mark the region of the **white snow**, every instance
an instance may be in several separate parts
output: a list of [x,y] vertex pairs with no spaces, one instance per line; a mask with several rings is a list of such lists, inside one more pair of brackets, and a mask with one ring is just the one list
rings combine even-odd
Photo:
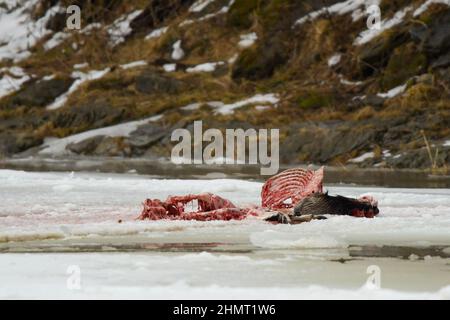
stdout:
[[81,69],[85,68],[89,66],[89,63],[88,62],[84,62],[84,63],[75,64],[73,67],[73,69]]
[[358,86],[363,84],[363,82],[361,81],[351,81],[346,79],[341,75],[339,75],[340,80],[340,84],[341,83],[345,85],[354,86]]
[[445,141],[443,145],[444,147],[449,146],[450,146],[450,140],[446,140],[448,141]]
[[215,71],[217,66],[226,64],[224,62],[220,61],[221,62],[216,62],[200,64],[194,67],[187,68],[186,71],[186,72],[190,73],[207,72],[213,72]]
[[450,6],[450,0],[427,0],[418,8],[414,11],[413,16],[415,17],[419,16],[423,13],[428,10],[429,7],[433,4],[444,4]]
[[119,66],[123,69],[137,68],[135,67],[146,66],[148,64],[147,62],[143,60],[138,60],[140,61],[135,61],[125,64]]
[[209,5],[215,1],[216,0],[198,0],[189,8],[189,12],[192,12],[197,13],[202,11]]
[[110,71],[110,68],[107,68],[103,70],[92,70],[87,73],[84,73],[80,71],[74,71],[72,74],[72,78],[78,79],[74,81],[67,92],[63,94],[56,98],[54,102],[45,109],[50,110],[55,110],[63,106],[67,102],[69,95],[76,91],[81,85],[89,81],[99,79],[101,78]]
[[132,31],[130,24],[132,20],[142,13],[142,10],[136,10],[132,12],[117,19],[113,22],[111,26],[109,26],[107,31],[109,35],[112,46],[115,46],[125,41],[125,37],[129,35]]
[[7,59],[11,59],[15,62],[21,61],[30,55],[29,48],[33,47],[40,39],[52,32],[45,27],[49,19],[62,9],[58,4],[47,10],[44,16],[35,21],[31,18],[30,13],[39,2],[38,0],[29,0],[23,1],[8,2],[8,6],[10,10],[0,10],[0,61]]
[[224,6],[216,12],[208,14],[205,15],[197,19],[187,19],[183,21],[179,24],[179,27],[187,26],[196,22],[200,22],[208,20],[222,14],[226,14],[229,10],[232,5],[234,4],[235,0],[230,0],[228,4]]
[[[356,12],[360,13],[361,7],[366,6],[374,5],[378,5],[382,1],[378,0],[367,1],[365,0],[349,0],[345,1],[342,1],[334,4],[328,7],[324,7],[316,11],[311,12],[305,16],[299,19],[295,22],[294,27],[305,23],[313,20],[325,14],[334,14],[343,15]],[[354,16],[354,19],[357,19],[357,16]]]
[[341,60],[342,55],[340,53],[336,53],[338,54],[335,54],[328,59],[328,66],[331,67],[332,67],[338,64]]
[[201,107],[202,103],[194,103],[190,104],[180,108],[181,110],[190,111],[198,110]]
[[10,94],[20,89],[23,83],[24,83],[31,79],[31,77],[25,73],[23,69],[19,67],[16,66],[8,68],[0,68],[0,75],[4,74],[0,79],[0,98]]
[[382,20],[380,28],[369,29],[365,30],[358,35],[354,42],[355,45],[361,45],[371,41],[373,39],[384,32],[384,31],[389,29],[401,23],[404,19],[407,14],[408,13],[413,10],[413,6],[409,6],[403,9],[396,12],[394,16],[390,19],[386,19]]
[[396,87],[390,90],[386,93],[380,93],[376,94],[380,97],[385,98],[392,98],[401,94],[406,90],[407,86],[408,85],[404,84]]
[[56,32],[44,45],[44,49],[47,51],[52,49],[58,46],[65,40],[70,37],[70,34],[68,33],[60,32]]
[[176,63],[171,63],[173,64],[164,64],[163,67],[164,71],[167,72],[172,72],[176,71],[177,65]]
[[238,44],[240,48],[247,48],[251,46],[255,43],[258,38],[257,34],[255,32],[247,34],[241,35],[240,36],[240,40]]
[[220,105],[216,108],[215,112],[218,113],[225,115],[233,113],[235,109],[240,108],[247,105],[265,103],[275,105],[279,102],[279,98],[274,94],[258,94],[248,99],[247,99],[230,104]]
[[229,63],[227,64],[234,64],[237,60],[239,56],[237,53],[235,54],[231,57],[229,58],[227,62]]
[[158,38],[167,32],[168,28],[169,27],[161,27],[163,28],[156,29],[154,30],[145,37],[146,40]]
[[90,24],[89,24],[84,28],[80,31],[83,34],[91,34],[93,30],[97,29],[101,29],[102,27],[101,23],[92,23]]
[[44,81],[48,81],[54,79],[56,76],[52,74],[53,75],[48,75],[43,77],[42,80]]
[[181,46],[182,42],[180,39],[173,44],[173,50],[171,56],[173,60],[179,60],[183,58],[185,54]]
[[367,152],[356,158],[350,160],[347,162],[356,163],[360,163],[365,161],[365,160],[373,158],[375,156],[374,152]]
[[124,137],[128,136],[131,132],[135,131],[139,126],[147,123],[153,121],[157,121],[163,116],[157,115],[145,119],[134,121],[124,123],[97,129],[90,130],[80,133],[63,138],[57,139],[46,140],[42,146],[44,148],[38,153],[42,154],[55,156],[59,155],[70,154],[70,152],[65,149],[68,144],[72,143],[76,143],[87,139],[93,137],[101,135],[112,137]]

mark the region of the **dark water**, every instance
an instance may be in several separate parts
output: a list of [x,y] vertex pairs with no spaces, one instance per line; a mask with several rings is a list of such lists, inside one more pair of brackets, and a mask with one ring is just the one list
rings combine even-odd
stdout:
[[[0,160],[0,169],[9,169],[31,171],[73,171],[77,172],[84,171],[112,173],[133,173],[149,175],[156,177],[188,179],[209,179],[226,178],[247,179],[259,181],[264,181],[268,177],[260,175],[260,165],[176,165],[167,160],[152,160],[140,158],[74,158],[67,159],[30,158],[22,159],[6,159]],[[422,170],[367,169],[347,167],[334,167],[326,166],[325,184],[347,184],[391,187],[414,188],[450,188],[450,175],[432,175]],[[294,166],[281,166],[280,171],[289,168]],[[303,168],[307,165],[298,165]]]

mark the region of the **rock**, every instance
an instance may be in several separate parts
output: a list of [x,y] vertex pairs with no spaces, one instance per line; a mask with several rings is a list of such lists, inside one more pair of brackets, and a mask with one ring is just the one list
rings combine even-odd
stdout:
[[92,154],[98,156],[120,156],[122,157],[131,155],[131,150],[130,146],[126,141],[124,137],[104,137],[100,142],[95,149]]
[[134,147],[139,148],[147,148],[157,142],[161,139],[167,134],[167,130],[166,130],[157,124],[151,123],[139,126],[137,130],[133,131],[127,139],[129,144]]
[[409,38],[409,34],[403,29],[398,30],[389,30],[374,39],[363,46],[357,54],[358,68],[361,76],[365,78],[372,75],[380,68],[382,68],[387,65],[392,52],[395,48],[406,42]]
[[85,128],[98,128],[118,123],[124,120],[129,120],[126,116],[126,109],[122,108],[114,108],[101,98],[100,101],[93,101],[80,105],[69,108],[62,108],[56,112],[52,112],[50,116],[50,120],[55,127],[66,128],[74,127]]
[[417,74],[423,73],[427,66],[427,59],[424,54],[420,53],[416,45],[411,42],[396,48],[393,52],[385,69],[381,81],[381,88],[383,92],[403,84],[410,78]]
[[[391,167],[400,168],[423,169],[427,169],[432,168],[432,161],[426,148],[423,148],[415,150],[411,150],[400,153],[401,154],[397,156],[386,158],[386,163]],[[450,148],[445,147],[441,149],[440,148],[437,158],[432,160],[436,162],[436,167],[442,167],[450,163]],[[436,149],[432,148],[432,154],[434,158],[435,150]]]
[[37,146],[43,143],[42,138],[37,137],[30,133],[25,132],[25,133],[18,133],[7,132],[0,135],[0,156],[9,156],[26,150],[32,147]]
[[272,76],[275,70],[287,61],[287,57],[282,45],[275,40],[271,43],[267,43],[261,46],[252,47],[247,49],[242,52],[233,66],[232,73],[232,77],[234,80],[238,80],[242,78],[250,80],[258,80],[267,78]]
[[[296,129],[290,129],[288,136],[289,138],[285,141],[280,149],[282,159],[290,163],[297,161],[319,163],[325,163],[330,162],[339,157],[350,153],[356,151],[367,149],[379,140],[382,133],[385,128],[381,126],[377,126],[375,121],[371,120],[367,120],[361,123],[348,121],[348,122],[337,121],[333,122],[324,122],[300,126]],[[287,155],[282,153],[287,151]],[[297,157],[293,156],[298,153]]]
[[55,32],[62,31],[66,26],[67,16],[65,11],[63,12],[58,12],[53,15],[47,22],[46,24],[46,28]]
[[438,56],[446,52],[450,49],[450,10],[445,10],[447,11],[441,12],[434,17],[428,27],[426,35],[423,43],[425,51],[431,55]]
[[106,136],[96,136],[92,137],[76,143],[71,143],[66,146],[66,150],[68,150],[74,153],[78,154],[89,155],[93,153],[97,147],[105,137]]
[[386,99],[376,95],[369,94],[367,95],[361,99],[361,102],[365,105],[369,105],[375,107],[379,107],[383,106],[384,102]]
[[41,80],[29,82],[21,89],[7,98],[4,103],[5,106],[11,108],[19,106],[36,107],[44,107],[50,104],[59,96],[67,91],[74,80],[70,78],[56,78],[49,80]]
[[440,56],[431,64],[431,68],[433,69],[449,67],[450,65],[450,51]]
[[142,74],[136,77],[135,83],[137,91],[148,94],[162,93],[175,94],[181,91],[183,84],[181,81],[152,72],[147,71]]

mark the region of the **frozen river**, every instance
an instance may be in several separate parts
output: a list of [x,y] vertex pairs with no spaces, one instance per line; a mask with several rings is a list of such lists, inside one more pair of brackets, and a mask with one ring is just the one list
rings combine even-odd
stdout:
[[[333,185],[326,187],[331,194],[357,196],[368,193],[376,197],[380,204],[380,215],[374,219],[339,217],[297,225],[276,225],[254,220],[226,222],[164,221],[134,221],[141,209],[140,203],[147,197],[159,198],[190,193],[213,192],[239,205],[260,203],[261,182],[228,179],[198,180],[155,179],[148,176],[125,174],[25,172],[0,169],[0,298],[190,298],[194,299],[235,298],[293,298],[450,298],[450,189],[402,189]],[[379,280],[380,289],[369,287],[366,282],[374,277]]]

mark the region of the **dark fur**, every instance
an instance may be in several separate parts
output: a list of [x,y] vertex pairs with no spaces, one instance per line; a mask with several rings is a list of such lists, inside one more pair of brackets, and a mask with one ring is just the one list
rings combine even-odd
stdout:
[[294,216],[313,215],[324,215],[328,214],[333,215],[352,215],[352,211],[357,210],[365,212],[372,210],[375,215],[379,213],[378,208],[364,202],[358,201],[357,199],[342,197],[344,196],[330,196],[327,194],[314,194],[304,199],[294,207]]

